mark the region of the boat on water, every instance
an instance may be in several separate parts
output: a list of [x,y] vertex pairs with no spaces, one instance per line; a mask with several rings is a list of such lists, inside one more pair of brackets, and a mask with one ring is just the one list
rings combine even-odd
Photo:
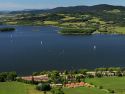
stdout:
[[10,37],[13,38],[12,34],[11,33]]
[[43,42],[41,40],[41,45],[43,45]]
[[93,48],[96,49],[97,48],[95,44]]
[[43,48],[44,44],[43,41],[41,41],[41,45]]

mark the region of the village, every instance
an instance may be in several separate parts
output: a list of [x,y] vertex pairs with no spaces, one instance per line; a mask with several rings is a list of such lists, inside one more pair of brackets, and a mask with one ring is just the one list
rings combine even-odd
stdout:
[[[82,70],[72,70],[56,71],[58,70],[49,71],[35,72],[28,76],[20,76],[15,73],[17,72],[4,72],[0,73],[0,78],[1,86],[3,83],[5,87],[5,89],[7,85],[9,89],[11,85],[14,89],[16,87],[23,88],[23,90],[34,90],[32,91],[36,93],[32,93],[34,94],[38,94],[36,92],[39,94],[79,94],[74,92],[80,92],[80,94],[84,94],[82,93],[85,92],[85,94],[88,94],[89,90],[91,93],[89,94],[115,94],[119,94],[120,90],[123,89],[125,84],[123,83],[125,80],[125,68],[114,67],[110,68],[97,68],[94,70],[80,69]],[[111,85],[111,86],[109,85],[110,83]]]
[[113,77],[117,76],[120,77],[125,76],[125,72],[124,69],[118,68],[98,68],[93,71],[88,71],[85,69],[77,71],[76,70],[74,71],[65,71],[61,72],[57,71],[45,72],[38,73],[38,72],[33,73],[33,75],[31,76],[18,77],[17,79],[21,79],[18,81],[21,81],[27,83],[39,84],[40,83],[49,83],[51,87],[55,87],[68,88],[85,87],[87,87],[91,88],[96,87],[93,84],[89,83],[86,82],[86,78],[94,78],[98,77],[96,78],[107,77]]

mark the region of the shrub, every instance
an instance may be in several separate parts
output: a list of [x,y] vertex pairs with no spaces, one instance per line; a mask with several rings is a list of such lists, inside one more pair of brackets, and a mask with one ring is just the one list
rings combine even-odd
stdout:
[[109,93],[115,93],[115,91],[111,89],[108,89]]
[[103,89],[103,86],[99,86],[99,89]]

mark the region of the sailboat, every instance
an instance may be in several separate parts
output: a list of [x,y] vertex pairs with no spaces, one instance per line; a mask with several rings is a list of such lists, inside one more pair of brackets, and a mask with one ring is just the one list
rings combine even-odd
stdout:
[[95,44],[93,48],[96,49],[96,45]]
[[13,38],[12,33],[10,37],[12,38],[12,36]]
[[44,45],[42,40],[41,43],[42,48]]
[[41,40],[41,45],[43,45],[43,42]]

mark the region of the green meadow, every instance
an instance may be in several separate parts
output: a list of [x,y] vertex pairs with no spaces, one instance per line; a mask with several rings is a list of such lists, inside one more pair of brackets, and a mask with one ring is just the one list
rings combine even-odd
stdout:
[[66,94],[108,94],[108,92],[103,90],[101,90],[97,88],[92,88],[84,87],[81,87],[77,88],[66,88],[63,90],[65,93]]
[[103,78],[98,78],[86,79],[86,82],[93,84],[96,86],[97,86],[97,88],[101,86],[103,89],[110,90],[114,90],[115,92],[115,94],[125,94],[125,77],[107,77]]
[[[67,94],[113,94],[109,92],[111,90],[113,90],[115,93],[114,94],[125,94],[125,77],[104,77],[102,78],[92,78],[86,79],[86,82],[95,85],[95,87],[93,88],[86,87],[70,88],[63,88],[64,93]],[[35,85],[31,85],[23,83],[17,82],[1,82],[0,85],[0,94],[43,94],[43,92],[38,91],[35,89]],[[52,94],[49,92],[47,92],[47,94]]]
[[125,27],[117,27],[119,26],[115,27],[115,32],[122,34],[125,34]]
[[[0,85],[0,94],[43,94],[43,92],[40,92],[36,90],[34,85],[31,85],[18,82],[1,82]],[[49,94],[51,93],[46,93]]]

